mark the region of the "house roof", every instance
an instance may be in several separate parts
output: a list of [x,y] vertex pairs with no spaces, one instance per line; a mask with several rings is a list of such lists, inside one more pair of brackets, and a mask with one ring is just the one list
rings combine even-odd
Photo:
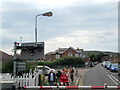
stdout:
[[82,49],[78,49],[80,48],[75,49],[72,47],[68,47],[70,48],[59,48],[56,50],[52,52],[47,53],[46,55],[56,54],[57,53],[62,54],[66,51],[71,48],[73,50],[78,53],[82,52],[84,50]]
[[66,51],[68,48],[57,48],[59,49],[54,52],[59,53],[60,53],[60,54]]
[[84,50],[82,49],[75,49],[72,47],[68,47],[70,48],[57,48],[59,49],[54,52],[61,54],[63,53],[69,49],[71,49],[78,53],[80,53],[80,52]]
[[46,53],[46,55],[50,55],[56,53],[54,52],[50,52]]
[[76,50],[75,48],[76,52],[80,53],[83,52],[83,49],[81,49],[77,48]]

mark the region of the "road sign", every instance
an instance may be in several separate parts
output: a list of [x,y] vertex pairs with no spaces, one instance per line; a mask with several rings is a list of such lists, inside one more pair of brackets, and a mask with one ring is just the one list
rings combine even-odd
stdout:
[[26,66],[26,63],[24,62],[17,62],[16,68],[18,69],[16,70],[25,70]]
[[39,60],[44,59],[44,42],[38,42],[37,44],[35,43],[22,43],[21,46],[21,54],[20,57],[21,55],[20,59],[27,60]]

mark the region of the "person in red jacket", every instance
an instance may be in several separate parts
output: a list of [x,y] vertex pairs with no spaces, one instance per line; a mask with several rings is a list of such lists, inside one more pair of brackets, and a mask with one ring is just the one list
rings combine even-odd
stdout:
[[66,72],[62,72],[61,76],[60,77],[60,82],[62,82],[64,86],[69,86],[69,82],[68,77],[65,73]]

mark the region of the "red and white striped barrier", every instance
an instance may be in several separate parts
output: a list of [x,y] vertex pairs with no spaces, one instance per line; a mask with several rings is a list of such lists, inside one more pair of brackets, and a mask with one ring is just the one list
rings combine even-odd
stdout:
[[30,89],[34,88],[45,89],[53,89],[57,88],[62,89],[80,89],[84,88],[93,89],[102,89],[109,88],[116,89],[120,89],[120,86],[26,86],[23,88],[32,88]]

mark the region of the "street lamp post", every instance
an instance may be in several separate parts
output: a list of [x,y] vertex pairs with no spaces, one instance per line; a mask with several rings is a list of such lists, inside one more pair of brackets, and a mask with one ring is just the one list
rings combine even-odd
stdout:
[[37,17],[42,15],[43,16],[48,16],[49,17],[53,15],[52,12],[47,12],[45,13],[36,15],[35,20],[35,42],[37,46]]
[[[48,16],[49,17],[53,15],[52,12],[47,12],[45,13],[36,15],[35,18],[35,42],[37,47],[37,17],[42,15],[43,16]],[[37,59],[36,61],[36,71],[37,69]]]

